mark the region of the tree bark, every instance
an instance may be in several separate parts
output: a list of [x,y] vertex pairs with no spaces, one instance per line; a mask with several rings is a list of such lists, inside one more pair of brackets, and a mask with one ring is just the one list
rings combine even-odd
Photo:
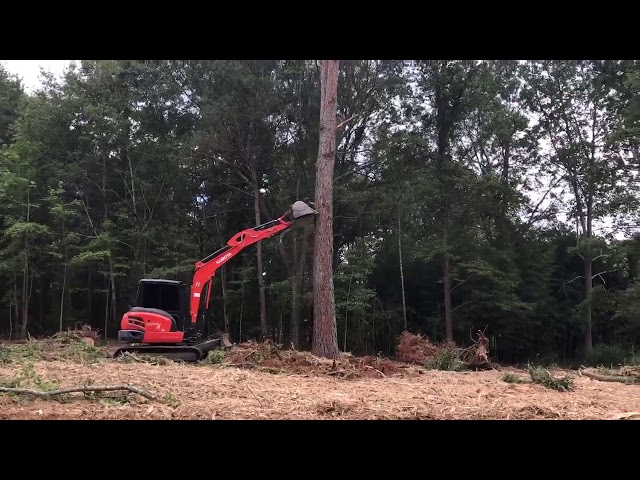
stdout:
[[333,181],[336,154],[336,118],[338,75],[338,60],[322,60],[321,65],[321,95],[320,118],[320,134],[315,197],[315,205],[318,213],[315,237],[313,274],[314,310],[312,354],[327,358],[336,358],[339,353],[335,307],[333,276]]

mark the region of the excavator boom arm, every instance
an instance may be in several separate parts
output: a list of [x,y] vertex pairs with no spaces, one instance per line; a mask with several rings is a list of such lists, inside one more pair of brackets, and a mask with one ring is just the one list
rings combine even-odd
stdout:
[[[190,311],[191,323],[195,325],[197,321],[202,292],[206,284],[214,277],[217,270],[234,257],[245,248],[265,239],[270,238],[285,231],[291,227],[294,222],[285,215],[277,219],[256,227],[246,229],[238,233],[228,241],[226,245],[222,248],[195,264],[195,272],[191,288],[190,301]],[[208,306],[211,287],[210,282],[206,300],[207,307]]]

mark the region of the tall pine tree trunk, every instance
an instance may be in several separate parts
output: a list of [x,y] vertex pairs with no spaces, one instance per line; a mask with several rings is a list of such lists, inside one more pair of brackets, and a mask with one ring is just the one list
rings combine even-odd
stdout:
[[313,275],[314,305],[313,336],[312,353],[321,357],[336,358],[339,353],[337,334],[333,277],[333,187],[336,150],[336,119],[338,72],[338,60],[322,60],[321,65],[321,86],[320,133],[315,198],[315,204],[318,215],[315,236]]

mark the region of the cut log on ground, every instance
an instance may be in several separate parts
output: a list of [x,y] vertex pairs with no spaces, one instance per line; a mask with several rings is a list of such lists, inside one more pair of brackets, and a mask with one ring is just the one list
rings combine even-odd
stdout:
[[49,391],[44,391],[26,388],[20,388],[0,387],[0,392],[12,393],[29,395],[46,398],[77,392],[95,392],[118,391],[126,391],[140,395],[150,400],[155,400],[156,398],[153,394],[140,387],[128,385],[99,385],[97,386],[82,386],[72,387]]
[[640,379],[630,376],[625,376],[603,375],[586,371],[580,371],[580,374],[588,377],[595,380],[607,382],[616,382],[628,384],[640,384]]

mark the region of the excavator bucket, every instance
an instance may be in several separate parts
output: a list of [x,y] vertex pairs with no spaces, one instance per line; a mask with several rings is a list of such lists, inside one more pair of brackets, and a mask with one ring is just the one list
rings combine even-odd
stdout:
[[300,201],[296,201],[292,206],[292,215],[294,220],[304,217],[317,214],[317,211],[308,206],[305,202]]

